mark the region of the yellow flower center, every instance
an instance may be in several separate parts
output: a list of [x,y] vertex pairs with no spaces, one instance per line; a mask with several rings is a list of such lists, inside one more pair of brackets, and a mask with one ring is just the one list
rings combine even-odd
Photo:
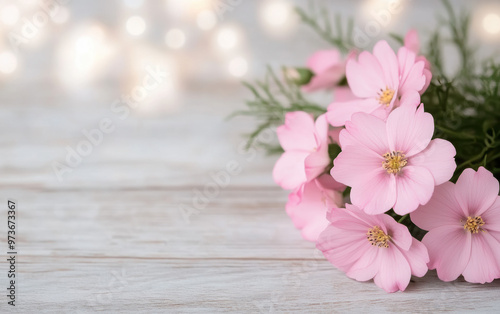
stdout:
[[398,152],[394,151],[393,152],[384,154],[383,156],[385,160],[382,164],[383,169],[384,169],[390,174],[396,174],[400,172],[403,167],[407,165],[407,160],[405,156],[406,155],[401,152],[397,151]]
[[378,95],[379,95],[379,103],[382,105],[389,106],[394,96],[395,92],[395,91],[386,87],[385,91],[381,89]]
[[368,230],[367,234],[367,238],[373,247],[374,246],[388,248],[389,246],[388,242],[392,239],[389,235],[385,234],[383,230],[382,230],[377,226],[374,227]]
[[467,230],[472,233],[477,233],[480,231],[485,231],[481,227],[485,224],[483,220],[480,215],[472,218],[473,217],[467,217],[467,220],[464,225],[464,229]]

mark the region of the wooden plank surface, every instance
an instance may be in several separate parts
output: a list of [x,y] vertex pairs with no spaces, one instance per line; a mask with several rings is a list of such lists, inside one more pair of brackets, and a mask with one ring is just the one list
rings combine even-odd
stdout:
[[[281,312],[327,313],[364,312],[498,312],[500,308],[500,280],[484,285],[469,284],[460,279],[451,283],[440,282],[432,270],[423,278],[415,278],[405,293],[387,294],[371,282],[361,283],[351,280],[330,265],[312,244],[303,240],[284,211],[288,195],[273,184],[271,173],[275,157],[266,157],[259,149],[243,152],[241,134],[252,130],[256,122],[246,119],[224,120],[230,113],[243,107],[243,99],[250,97],[237,80],[228,78],[225,56],[207,54],[210,35],[189,38],[187,48],[197,53],[186,54],[181,50],[173,60],[184,72],[179,74],[180,87],[175,98],[160,97],[155,110],[133,110],[128,118],[122,120],[109,109],[113,100],[130,91],[134,76],[121,68],[128,65],[128,51],[152,46],[145,37],[122,48],[115,64],[119,70],[109,67],[110,76],[74,90],[67,90],[56,74],[59,39],[64,39],[65,31],[95,18],[110,30],[114,24],[120,26],[116,1],[73,1],[70,6],[74,24],[49,29],[45,43],[20,51],[18,72],[8,79],[0,80],[0,290],[8,287],[7,269],[7,198],[18,200],[17,304],[15,310],[7,304],[7,297],[0,296],[0,313],[201,313],[224,312],[266,313]],[[224,20],[241,26],[244,48],[250,64],[249,78],[263,76],[267,62],[276,67],[286,64],[301,65],[312,51],[328,47],[307,29],[298,27],[283,38],[270,36],[257,24],[260,1],[245,1]],[[53,169],[53,162],[64,163],[68,147],[75,148],[85,139],[82,131],[95,129],[103,118],[110,118],[115,126],[81,163],[59,179]],[[436,23],[420,17],[433,15],[441,7],[435,1],[413,2],[403,15],[395,17],[394,31],[403,32],[413,26],[428,31]],[[149,37],[157,49],[164,39],[164,31],[177,22],[166,18],[163,9],[149,12],[159,20]],[[200,199],[199,192],[215,185],[214,176],[235,166],[242,171],[229,175],[227,184],[220,185],[211,197]],[[343,0],[327,2],[332,9],[347,16],[356,15],[361,2]],[[325,106],[331,101],[331,94],[326,93],[314,96]],[[449,54],[446,65],[455,63],[458,56]],[[162,47],[161,57],[172,57],[171,52]],[[456,0],[457,7],[470,3]],[[266,140],[276,140],[272,133]]]
[[[187,222],[178,211],[177,204],[190,198],[192,187],[180,189],[76,189],[68,191],[50,190],[7,190],[3,192],[19,200],[18,305],[16,309],[25,313],[39,312],[50,313],[84,313],[96,311],[141,313],[170,312],[323,312],[372,311],[376,312],[479,311],[497,312],[499,304],[500,280],[488,285],[475,285],[461,281],[446,283],[439,281],[433,271],[423,278],[415,278],[405,293],[387,294],[372,283],[360,283],[349,279],[341,272],[333,268],[310,243],[303,241],[286,216],[282,207],[287,195],[275,188],[227,188],[202,211]],[[1,273],[6,271],[5,263],[1,263]],[[5,225],[4,214],[0,224]],[[5,301],[1,305],[5,310]]]

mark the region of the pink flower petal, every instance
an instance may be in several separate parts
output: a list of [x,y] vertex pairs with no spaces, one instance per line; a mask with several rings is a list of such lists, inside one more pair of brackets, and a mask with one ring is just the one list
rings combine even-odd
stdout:
[[418,32],[416,30],[412,29],[413,30],[408,31],[404,39],[404,46],[408,49],[416,54],[418,54],[420,49],[420,41],[418,36]]
[[292,190],[298,187],[302,184],[306,182],[306,174],[304,168],[305,159],[309,154],[308,152],[294,151],[289,151],[291,152],[286,152],[279,158],[274,167],[273,172],[273,177],[274,181],[284,189]]
[[497,199],[499,191],[499,182],[491,173],[483,167],[480,167],[477,172],[470,168],[463,171],[456,183],[456,197],[458,202],[464,211],[469,216],[479,216],[490,207]]
[[379,62],[381,66],[387,86],[395,90],[399,84],[398,60],[394,51],[389,45],[386,41],[382,40],[377,43],[374,47],[373,53]]
[[455,197],[455,185],[451,182],[446,182],[441,185],[437,186],[431,199],[426,205],[421,206],[415,211],[411,213],[411,220],[420,228],[426,230],[431,230],[445,225],[449,226],[462,227],[464,223],[460,222],[465,215],[461,209]]
[[426,83],[426,79],[423,72],[426,63],[420,61],[416,62],[416,54],[405,47],[401,47],[398,52],[399,71],[401,78],[400,80],[399,91],[401,95],[405,94],[407,91],[412,90],[419,92],[422,90]]
[[341,132],[340,137],[341,146],[343,147],[351,145],[361,145],[368,148],[381,157],[389,151],[389,145],[387,137],[386,125],[384,121],[368,114],[358,113],[352,117],[352,121],[346,124],[346,130]]
[[375,99],[369,99],[358,99],[345,102],[335,102],[329,105],[328,108],[327,117],[328,121],[332,126],[337,127],[345,125],[347,121],[351,120],[354,113],[363,112],[369,114],[381,106]]
[[348,59],[346,67],[346,75],[349,86],[355,96],[362,98],[376,98],[380,90],[386,88],[382,68],[377,59],[371,54],[365,51],[360,54],[357,62],[353,59]]
[[406,226],[395,221],[391,216],[387,215],[381,215],[382,220],[387,229],[387,233],[392,236],[392,241],[400,248],[405,251],[409,250],[412,243],[412,237],[407,227]]
[[500,197],[497,197],[495,201],[491,207],[481,214],[481,216],[485,224],[483,228],[489,231],[495,231],[500,232]]
[[300,111],[295,112],[290,112],[285,115],[285,124],[277,128],[277,135],[281,145],[285,151],[292,150],[300,150],[313,151],[317,145],[315,137],[315,124],[313,118],[310,114]]
[[430,269],[437,269],[437,273],[439,278],[444,281],[454,281],[464,271],[471,257],[471,233],[464,230],[463,227],[446,225],[430,230],[423,238],[422,242],[427,248],[429,253],[430,261],[428,265]]
[[372,246],[367,242],[364,249],[364,254],[360,257],[358,261],[354,263],[351,267],[346,273],[347,276],[358,281],[366,281],[371,279],[375,277],[379,270],[380,266],[378,255],[380,248]]
[[322,50],[318,51],[311,56],[307,61],[307,67],[312,70],[316,74],[320,74],[328,70],[332,67],[336,66],[342,63],[342,57],[339,51],[335,49],[331,49],[327,50]]
[[364,183],[368,179],[367,174],[372,173],[379,173],[383,168],[381,167],[384,160],[382,156],[378,155],[369,149],[360,145],[355,146],[345,146],[342,152],[338,155],[334,161],[334,166],[331,171],[332,177],[337,181],[349,186],[360,185]]
[[456,163],[454,157],[456,153],[455,147],[448,141],[440,139],[434,139],[429,144],[422,152],[409,159],[409,165],[423,167],[429,170],[434,178],[435,185],[439,185],[451,179],[456,168]]
[[[496,278],[500,278],[500,269],[499,264],[500,260],[497,260],[495,255],[500,253],[500,243],[486,233],[479,233],[477,234],[472,234],[472,241],[471,256],[468,264],[463,272],[464,279],[469,282],[476,283],[482,283],[491,282]],[[497,252],[497,254],[493,252]]]
[[419,205],[428,203],[434,191],[434,180],[431,174],[427,169],[421,167],[407,166],[402,169],[402,171],[397,175],[396,179],[397,199],[393,209],[399,215],[405,215],[417,209]]
[[408,285],[411,278],[411,269],[408,262],[398,248],[392,246],[387,249],[381,249],[378,254],[380,261],[380,270],[374,278],[374,281],[376,285],[391,293],[399,290],[404,291]]
[[419,277],[423,277],[427,273],[428,269],[427,264],[429,261],[429,257],[427,249],[424,244],[412,237],[412,243],[410,249],[406,251],[402,250],[400,251],[405,257],[409,264],[411,269],[412,275]]
[[305,166],[305,171],[307,180],[311,180],[319,176],[326,171],[324,170],[331,162],[327,149],[322,150],[311,154],[306,158],[304,162]]
[[394,176],[389,174],[381,167],[378,169],[369,173],[365,173],[365,178],[363,182],[352,186],[351,193],[351,200],[353,204],[363,209],[368,214],[372,215],[381,214],[387,211],[393,207],[396,201],[397,194],[396,193],[396,181]]
[[428,145],[434,133],[434,120],[431,114],[425,112],[421,109],[416,110],[410,107],[401,107],[394,110],[389,116],[387,120],[387,134],[391,151],[399,151],[410,157],[424,150]]
[[351,89],[347,86],[336,86],[334,90],[334,101],[337,102],[345,102],[357,99],[357,97],[352,93]]
[[409,91],[408,91],[404,94],[401,97],[399,106],[407,106],[411,107],[415,109],[421,104],[421,99],[420,95],[417,91],[413,91],[411,90]]

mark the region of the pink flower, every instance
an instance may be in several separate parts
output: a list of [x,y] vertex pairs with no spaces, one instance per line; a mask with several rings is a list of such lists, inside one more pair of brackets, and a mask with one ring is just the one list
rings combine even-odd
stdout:
[[326,218],[327,208],[342,206],[342,195],[341,191],[346,187],[336,182],[329,174],[325,174],[304,184],[289,195],[289,200],[286,207],[286,211],[294,223],[295,227],[301,230],[303,238],[309,241],[316,241],[319,235],[326,227],[329,223]]
[[377,215],[368,215],[355,206],[346,203],[346,209],[340,208],[333,208],[328,214],[328,219],[332,222],[320,236],[317,243],[317,247],[334,266],[345,272],[347,276],[359,281],[366,281],[373,278],[376,285],[388,292],[404,291],[408,285],[412,275],[420,277],[424,276],[428,270],[427,265],[429,258],[426,247],[411,236],[406,226],[398,223],[390,216],[385,214]]
[[353,116],[351,121],[346,124],[346,129],[340,133],[340,140],[342,151],[334,161],[334,166],[331,171],[332,176],[338,181],[352,187],[351,194],[351,200],[353,204],[363,209],[369,214],[381,214],[392,208],[401,216],[415,210],[421,204],[426,204],[433,194],[434,186],[439,185],[449,180],[453,174],[456,166],[454,159],[456,152],[454,147],[450,142],[440,139],[431,140],[434,130],[434,121],[432,115],[424,112],[422,105],[416,110],[411,107],[401,107],[394,110],[389,116],[386,122],[374,116],[364,113],[358,113]]
[[333,89],[345,74],[345,64],[339,51],[335,49],[329,50],[322,50],[315,53],[308,59],[307,66],[314,74],[310,82],[302,87],[303,92],[312,92],[323,89]]
[[372,54],[366,51],[361,53],[357,61],[352,57],[347,61],[346,76],[350,87],[353,93],[358,99],[344,102],[333,102],[328,108],[327,119],[334,126],[341,126],[351,119],[353,114],[359,112],[369,113],[385,120],[393,109],[401,105],[417,105],[421,102],[419,92],[423,91],[427,79],[423,73],[425,65],[423,61],[417,61],[415,53],[404,47],[399,48],[397,57],[386,41],[380,41],[375,46]]
[[[420,41],[416,30],[410,30],[406,35],[404,39],[404,46],[411,51],[417,55],[419,54],[420,48]],[[417,56],[415,60],[417,62],[421,61],[425,64],[424,68],[423,73],[426,78],[426,83],[424,87],[420,93],[422,94],[428,87],[432,79],[431,66],[429,61],[423,56]]]
[[277,128],[277,135],[280,143],[285,152],[283,154],[276,163],[273,170],[273,177],[276,183],[283,188],[292,190],[313,179],[325,172],[325,169],[331,162],[328,151],[328,139],[329,126],[324,115],[317,118],[316,123],[310,114],[300,111],[287,113],[285,117],[285,124]]
[[462,274],[467,282],[482,283],[490,282],[500,277],[500,210],[499,183],[487,169],[480,167],[477,172],[471,169],[464,170],[456,184],[447,182],[437,187],[433,196],[429,202],[411,214],[412,221],[419,227],[429,231],[424,237],[422,241],[428,249],[430,257],[429,269],[437,269],[438,277],[444,281],[452,281]]

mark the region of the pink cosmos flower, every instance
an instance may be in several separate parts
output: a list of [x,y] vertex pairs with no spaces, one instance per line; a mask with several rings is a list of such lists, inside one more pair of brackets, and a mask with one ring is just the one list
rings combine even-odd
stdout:
[[434,186],[442,184],[450,179],[456,168],[454,157],[456,153],[454,146],[450,142],[440,139],[431,140],[434,130],[434,121],[432,115],[424,112],[422,105],[416,110],[412,107],[401,107],[394,110],[389,116],[386,122],[374,116],[364,113],[355,114],[340,134],[340,140],[342,151],[335,160],[331,173],[335,180],[352,187],[351,192],[351,200],[353,204],[364,209],[367,214],[381,214],[393,208],[400,216],[414,211],[421,204],[426,204],[433,194]]
[[[419,54],[420,50],[420,41],[418,36],[418,32],[415,30],[410,30],[406,35],[404,39],[404,46],[411,51],[417,55]],[[426,83],[424,87],[420,93],[422,94],[428,87],[432,79],[431,66],[429,61],[423,56],[416,56],[416,62],[423,61],[425,65],[424,68],[423,73],[426,78]]]
[[315,53],[307,60],[307,67],[315,74],[307,85],[302,86],[302,90],[305,92],[312,92],[323,89],[333,89],[345,74],[345,63],[339,51],[335,49],[331,49],[329,50],[322,50]]
[[433,196],[429,202],[411,214],[411,219],[418,227],[429,231],[424,237],[422,241],[428,249],[430,257],[429,269],[437,269],[438,277],[444,281],[452,281],[462,274],[467,282],[482,283],[490,282],[500,277],[500,210],[499,183],[487,169],[480,167],[477,172],[471,169],[464,170],[456,184],[447,182],[437,187]]
[[398,106],[408,104],[420,104],[420,94],[426,83],[426,78],[423,72],[425,65],[423,61],[417,61],[415,53],[405,47],[400,47],[397,57],[386,41],[380,41],[375,46],[372,54],[366,51],[361,53],[357,61],[352,57],[347,61],[346,74],[349,86],[354,95],[359,99],[341,102],[335,101],[328,107],[327,120],[334,126],[341,126],[351,119],[353,114],[359,112],[369,113],[385,120],[391,111]]
[[286,206],[286,211],[294,223],[295,227],[301,230],[303,238],[309,241],[316,241],[319,235],[326,227],[329,223],[326,217],[328,207],[329,208],[342,206],[342,195],[341,191],[345,190],[345,186],[337,182],[328,174],[324,174],[319,177],[311,181],[304,184],[289,195],[289,200]]
[[283,154],[276,163],[273,170],[273,177],[276,183],[285,189],[293,190],[305,183],[319,176],[331,162],[328,151],[329,136],[328,138],[329,126],[324,115],[317,118],[316,123],[310,114],[300,111],[287,113],[285,117],[285,124],[277,128],[277,135],[280,143],[285,152]]
[[404,291],[408,285],[412,275],[420,277],[424,276],[428,270],[427,265],[429,258],[426,247],[420,242],[412,237],[406,226],[398,223],[390,216],[385,214],[377,215],[368,215],[355,206],[346,203],[346,209],[340,208],[333,208],[328,214],[328,218],[332,223],[321,233],[316,246],[334,266],[345,272],[347,276],[359,281],[366,281],[373,278],[376,285],[388,292]]

